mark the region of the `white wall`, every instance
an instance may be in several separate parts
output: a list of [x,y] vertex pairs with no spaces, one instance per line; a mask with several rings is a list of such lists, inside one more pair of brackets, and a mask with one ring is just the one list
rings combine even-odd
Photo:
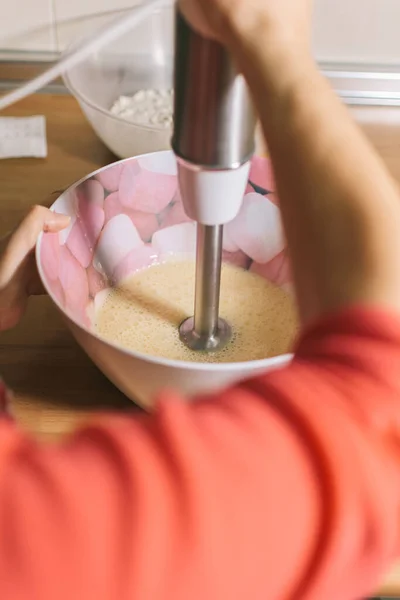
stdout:
[[5,49],[26,50],[56,50],[56,41],[53,9],[54,11],[53,0],[0,0],[0,47]]
[[93,25],[92,18],[96,26],[102,19],[102,15],[108,19],[110,12],[125,9],[144,0],[4,0],[0,0],[0,50],[15,50],[52,51],[63,50],[70,41],[83,33],[89,26]]
[[315,0],[314,29],[314,45],[317,58],[324,61],[400,64],[400,0]]
[[[400,63],[400,0],[315,0],[314,35],[315,56],[322,61],[347,62],[384,63],[394,64]],[[63,49],[68,42],[83,31],[79,18],[83,16],[129,7],[141,0],[0,0],[0,48],[19,50],[54,51]]]

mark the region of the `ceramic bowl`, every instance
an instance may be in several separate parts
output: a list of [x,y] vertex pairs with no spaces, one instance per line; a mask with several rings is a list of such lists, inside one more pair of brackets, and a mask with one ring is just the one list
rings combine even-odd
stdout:
[[[152,399],[160,388],[175,388],[190,397],[197,393],[216,390],[243,378],[286,364],[291,359],[288,355],[262,360],[234,363],[215,364],[186,362],[159,358],[124,349],[103,339],[95,333],[92,326],[94,310],[106,290],[134,272],[171,257],[194,255],[196,227],[185,215],[178,187],[175,157],[171,151],[163,151],[133,158],[112,164],[88,176],[65,191],[52,206],[53,211],[71,215],[69,228],[57,234],[42,234],[38,242],[36,254],[39,273],[50,296],[64,317],[75,338],[105,375],[132,400],[146,407],[151,407]],[[225,227],[223,260],[254,272],[281,286],[290,286],[290,273],[269,159],[257,157],[253,161],[242,209],[236,219]]]

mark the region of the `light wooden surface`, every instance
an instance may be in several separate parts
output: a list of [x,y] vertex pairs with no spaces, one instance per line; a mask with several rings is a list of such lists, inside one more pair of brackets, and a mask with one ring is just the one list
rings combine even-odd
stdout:
[[[34,298],[30,303],[27,314],[17,329],[0,335],[0,372],[14,392],[14,411],[22,426],[42,440],[54,440],[71,431],[94,411],[106,408],[121,410],[132,410],[132,404],[108,382],[74,341],[47,298]],[[87,124],[74,99],[68,96],[37,95],[26,100],[4,113],[15,116],[42,114],[46,115],[49,154],[46,160],[30,159],[0,160],[0,236],[14,227],[33,203],[50,203],[50,194],[67,186],[97,168],[115,160],[113,156],[100,142]],[[400,183],[400,112],[388,121],[381,109],[368,109],[370,123],[363,127],[395,177]],[[380,593],[400,594],[400,564],[385,581]],[[376,193],[377,209],[379,211],[379,189]]]
[[[7,383],[15,392],[14,409],[23,426],[43,439],[57,438],[61,433],[69,431],[91,411],[103,408],[132,409],[132,404],[99,372],[72,338],[48,298],[33,298],[25,318],[15,330],[0,335],[0,372]],[[13,159],[0,161],[0,236],[14,227],[33,203],[51,203],[50,193],[63,189],[86,174],[114,160],[114,156],[104,147],[87,124],[75,100],[68,96],[37,95],[10,109],[7,113],[14,116],[45,114],[47,121],[48,159]]]

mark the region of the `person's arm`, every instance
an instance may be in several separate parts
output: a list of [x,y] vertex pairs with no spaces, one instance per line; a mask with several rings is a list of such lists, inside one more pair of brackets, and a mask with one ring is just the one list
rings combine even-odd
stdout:
[[240,0],[203,0],[203,19],[191,11],[199,3],[192,0],[182,0],[182,5],[195,25],[221,38],[228,45],[250,86],[266,139],[276,178],[277,189],[292,262],[297,294],[303,318],[309,320],[328,310],[359,302],[396,308],[400,308],[400,205],[398,189],[380,160],[315,65],[309,46],[309,0],[269,0],[244,2]]
[[298,297],[303,317],[308,320],[324,312],[359,302],[395,308],[400,308],[400,205],[398,189],[381,162],[325,80],[310,60],[294,55],[286,58],[278,53],[273,57],[274,67],[269,64],[269,59],[255,48],[245,48],[247,73],[264,129],[275,173],[280,204],[290,252]]
[[292,365],[190,405],[173,393],[164,394],[154,415],[140,418],[105,415],[60,447],[42,447],[20,433],[10,421],[0,422],[0,594],[6,600],[70,600],[77,597],[87,600],[183,600],[260,599],[354,600],[373,592],[399,549],[398,520],[400,497],[400,319],[384,312],[358,309],[335,315],[314,326],[303,337]]

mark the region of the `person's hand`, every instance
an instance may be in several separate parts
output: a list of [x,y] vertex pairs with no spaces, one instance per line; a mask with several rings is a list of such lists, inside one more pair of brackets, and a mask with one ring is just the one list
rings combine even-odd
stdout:
[[216,38],[221,42],[235,49],[237,42],[249,41],[265,48],[269,46],[274,47],[277,43],[287,45],[288,49],[295,51],[309,47],[312,0],[179,0],[179,7],[185,17],[196,30],[208,37]]
[[29,296],[44,293],[36,267],[34,249],[40,232],[58,232],[68,226],[70,217],[57,214],[42,206],[34,206],[16,230],[0,241],[0,332],[10,328],[18,323],[25,310],[27,302]]

